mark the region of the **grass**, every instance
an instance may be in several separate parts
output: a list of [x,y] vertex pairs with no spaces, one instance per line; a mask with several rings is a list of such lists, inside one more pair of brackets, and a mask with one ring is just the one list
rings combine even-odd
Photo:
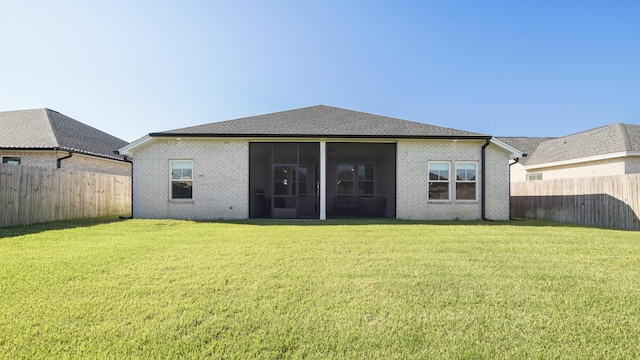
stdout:
[[102,219],[0,229],[0,358],[271,358],[365,358],[369,359],[444,358],[640,358],[640,233],[565,226],[556,224],[525,221],[505,223],[419,223],[396,221],[273,222],[269,221],[213,222]]

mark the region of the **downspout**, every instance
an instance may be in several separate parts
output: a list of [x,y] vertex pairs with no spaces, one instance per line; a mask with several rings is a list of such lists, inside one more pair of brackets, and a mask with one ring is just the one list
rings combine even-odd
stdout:
[[486,149],[490,144],[491,138],[487,138],[485,143],[481,149],[481,176],[482,180],[481,185],[481,219],[484,221],[494,221],[486,218],[486,178]]
[[[511,172],[511,166],[516,164],[519,162],[520,158],[518,157],[516,157],[513,162],[509,164],[509,190],[508,194],[509,200],[509,220],[513,220],[513,218],[511,216]],[[523,155],[526,156],[526,154]]]
[[59,169],[61,168],[61,164],[62,160],[68,159],[72,157],[73,153],[71,151],[67,151],[68,155],[64,157],[60,158],[57,158],[57,168]]
[[[133,200],[134,184],[133,179],[134,175],[133,166],[133,161],[125,156],[127,155],[122,155],[125,162],[127,162],[131,164],[131,189],[130,212],[130,216],[121,216],[118,218],[123,219],[132,219],[133,217]],[[119,154],[119,152],[115,151],[114,152]]]

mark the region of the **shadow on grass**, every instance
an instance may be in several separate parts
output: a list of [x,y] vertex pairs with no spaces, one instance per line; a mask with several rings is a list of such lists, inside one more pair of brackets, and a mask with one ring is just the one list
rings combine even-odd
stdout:
[[279,226],[283,225],[298,226],[326,226],[347,225],[351,226],[356,225],[428,225],[451,226],[518,226],[551,227],[584,227],[584,226],[547,221],[524,219],[519,218],[510,220],[498,221],[466,220],[405,220],[382,218],[370,218],[366,219],[329,219],[325,220],[309,219],[258,219],[236,220],[198,221],[203,223],[210,222],[245,225],[268,226]]
[[100,218],[80,219],[51,222],[26,225],[7,227],[0,228],[0,239],[5,238],[39,233],[54,230],[62,230],[83,227],[89,227],[97,225],[106,224],[121,221],[123,221],[117,217],[108,217],[104,218]]
[[[366,219],[330,219],[321,221],[316,219],[257,219],[235,220],[213,220],[203,221],[183,220],[196,223],[215,223],[260,226],[342,226],[375,225],[426,225],[449,226],[516,226],[539,227],[586,227],[578,225],[536,220],[522,219],[515,219],[507,221],[483,221],[479,220],[473,221],[454,220],[430,221],[406,220],[374,218]],[[19,226],[0,228],[0,239],[38,233],[55,230],[61,230],[93,226],[118,222],[127,220],[115,217],[79,219]],[[148,221],[164,221],[167,219],[148,219]]]

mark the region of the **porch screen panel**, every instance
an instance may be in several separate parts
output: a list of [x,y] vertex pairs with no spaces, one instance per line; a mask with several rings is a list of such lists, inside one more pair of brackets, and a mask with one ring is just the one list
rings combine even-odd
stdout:
[[358,184],[358,194],[371,196],[375,194],[374,177],[374,164],[358,164],[357,168]]
[[354,193],[354,167],[353,163],[339,163],[337,166],[337,190],[338,194],[343,195],[350,195]]

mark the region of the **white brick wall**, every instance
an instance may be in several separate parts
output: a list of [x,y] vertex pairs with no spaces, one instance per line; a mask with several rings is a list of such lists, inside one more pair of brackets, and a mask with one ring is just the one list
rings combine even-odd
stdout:
[[508,220],[510,216],[510,209],[509,207],[510,199],[509,188],[510,190],[509,171],[509,153],[491,143],[486,150],[486,192],[485,215],[487,219],[496,220]]
[[[180,140],[156,138],[141,147],[134,152],[134,217],[143,218],[213,219],[243,219],[249,216],[249,190],[248,183],[249,175],[248,140],[210,140],[184,139]],[[432,220],[445,220],[455,219],[472,220],[481,218],[481,174],[480,153],[484,141],[438,141],[402,140],[397,143],[397,190],[396,216],[401,219]],[[444,203],[429,202],[427,198],[428,182],[427,161],[452,161],[452,171],[456,161],[478,161],[477,201],[452,201]],[[498,220],[509,219],[509,200],[508,153],[491,144],[487,149],[487,194],[486,212],[487,218]],[[194,160],[193,201],[169,201],[169,164],[170,160]]]
[[[201,140],[184,138],[181,140],[156,138],[150,143],[136,150],[134,154],[134,217],[143,218],[168,218],[201,220],[216,219],[243,219],[249,217],[248,172],[248,141],[226,140]],[[193,160],[193,201],[169,201],[169,192],[170,160]]]
[[[397,149],[397,218],[402,219],[425,220],[451,220],[455,219],[472,220],[481,218],[481,148],[485,141],[435,141],[403,140],[398,142]],[[451,161],[452,172],[455,166],[455,161],[478,161],[477,201],[457,201],[453,199],[448,202],[436,202],[428,200],[428,161]],[[487,149],[487,175],[486,218],[500,220],[509,219],[509,196],[508,153],[494,145],[490,145]],[[452,192],[455,185],[452,182]]]

